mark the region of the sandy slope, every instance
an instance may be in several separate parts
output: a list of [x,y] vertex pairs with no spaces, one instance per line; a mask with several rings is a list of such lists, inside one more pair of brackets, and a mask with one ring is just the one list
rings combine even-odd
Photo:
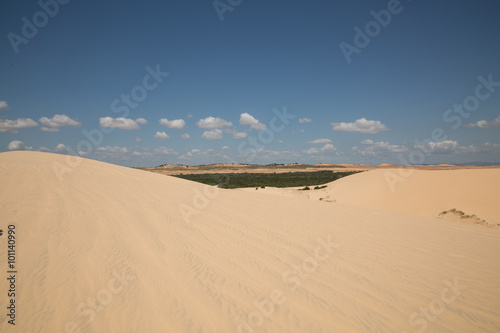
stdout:
[[[497,230],[387,211],[277,195],[263,195],[264,191],[215,190],[211,187],[161,175],[85,160],[59,181],[52,168],[53,162],[65,163],[65,156],[31,152],[0,153],[1,208],[0,213],[1,228],[14,223],[17,233],[16,326],[8,325],[6,315],[0,316],[0,331],[5,332],[286,332],[500,332],[500,260],[500,234]],[[7,306],[6,234],[0,238],[0,308]]]
[[[396,169],[382,169],[370,171],[349,176],[328,184],[327,188],[321,190],[298,192],[294,195],[305,195],[315,200],[322,200],[358,206],[382,209],[429,217],[437,217],[439,213],[455,208],[469,215],[474,214],[491,225],[500,225],[500,205],[498,201],[500,197],[500,169],[443,170],[405,170],[402,177]],[[406,175],[407,171],[412,173]]]

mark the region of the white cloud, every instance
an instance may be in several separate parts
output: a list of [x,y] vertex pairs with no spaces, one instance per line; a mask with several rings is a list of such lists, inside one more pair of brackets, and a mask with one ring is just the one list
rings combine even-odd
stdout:
[[239,122],[241,125],[245,125],[249,126],[254,129],[259,130],[263,130],[267,128],[266,125],[265,125],[261,123],[251,115],[247,113],[243,113],[240,115],[240,119]]
[[67,152],[68,149],[67,148],[64,144],[61,143],[57,145],[54,150],[56,152]]
[[123,147],[113,146],[115,147],[109,146],[105,146],[107,147],[97,147],[97,150],[101,152],[110,153],[129,153],[129,149],[127,147]]
[[42,128],[41,126],[41,130],[47,132],[59,132],[59,128],[55,127],[47,127],[43,126]]
[[278,160],[284,160],[293,161],[301,156],[299,152],[285,150],[281,151],[275,150],[270,150],[261,148],[257,149],[253,148],[248,148],[250,149],[245,149],[245,153],[241,153],[239,156],[246,159],[246,163],[249,163],[253,161],[259,161],[259,163],[274,162]]
[[78,121],[71,118],[64,114],[58,115],[60,114],[56,114],[51,118],[43,117],[39,119],[40,123],[44,126],[41,128],[43,131],[54,132],[58,132],[60,127],[69,126],[75,126],[77,127],[81,125],[81,122]]
[[325,144],[333,142],[329,139],[317,139],[315,140],[306,142],[309,144]]
[[336,147],[332,144],[328,143],[321,148],[311,148],[305,151],[306,154],[316,154],[328,152],[332,152],[336,151]]
[[379,121],[372,120],[368,120],[365,118],[361,118],[352,123],[347,123],[343,122],[339,123],[331,123],[333,132],[334,131],[357,132],[365,134],[375,134],[381,131],[386,131],[389,129]]
[[312,121],[312,119],[306,118],[301,118],[297,121],[300,123],[311,123]]
[[247,137],[249,135],[245,132],[237,132],[233,133],[233,138],[236,139],[243,139]]
[[500,144],[492,144],[487,142],[479,146],[472,145],[459,147],[459,148],[458,152],[463,153],[482,153],[495,154],[499,154],[500,152]]
[[[96,151],[94,155],[100,159],[115,159],[125,161],[130,160],[133,155],[133,151],[127,147],[111,146],[107,146],[103,147],[97,147]],[[92,151],[79,151],[78,154],[83,155],[89,155]]]
[[174,150],[172,148],[164,147],[159,147],[153,150],[154,154],[165,155],[177,155],[178,153]]
[[32,147],[30,146],[25,146],[25,145],[22,141],[16,140],[14,140],[9,143],[7,147],[8,150],[32,150]]
[[168,139],[169,137],[165,132],[161,132],[157,131],[155,135],[153,136],[154,138],[163,139]]
[[375,142],[369,139],[361,141],[361,146],[353,146],[352,151],[356,154],[364,156],[385,156],[389,154],[396,153],[400,153],[408,151],[406,147],[398,145],[392,145],[387,142]]
[[169,120],[165,118],[163,118],[159,120],[159,122],[160,124],[167,127],[168,128],[173,128],[179,130],[185,129],[184,128],[186,123],[185,122],[183,119]]
[[498,117],[491,121],[482,120],[478,121],[475,123],[471,123],[464,125],[464,127],[475,128],[473,127],[482,128],[487,128],[500,127],[500,114]]
[[143,118],[139,118],[136,120],[121,117],[117,118],[107,117],[101,117],[103,118],[99,118],[99,119],[101,126],[108,128],[117,128],[125,130],[135,130],[140,128],[138,124],[144,124],[148,122]]
[[3,110],[8,108],[8,103],[5,101],[0,101],[0,110]]
[[204,138],[210,140],[216,139],[220,139],[223,137],[223,133],[222,130],[218,129],[212,129],[214,130],[206,131],[202,134],[202,138]]
[[216,117],[218,118],[212,117],[211,116],[203,119],[201,119],[197,122],[197,126],[201,128],[210,129],[215,129],[219,128],[232,126],[232,122],[229,122],[221,118]]
[[235,129],[234,128],[232,129],[225,129],[223,132],[232,134],[234,139],[242,139],[247,137],[248,135],[248,133],[244,132],[239,132]]
[[143,140],[140,138],[136,137],[135,141],[138,143],[139,143]]
[[232,160],[228,156],[224,155],[224,153],[220,151],[217,151],[213,149],[204,150],[196,149],[192,149],[183,155],[179,156],[179,159],[190,160],[196,160],[196,162],[200,164],[209,163],[219,163],[225,160]]
[[17,133],[18,133],[18,129],[30,128],[32,127],[39,126],[37,122],[29,118],[20,118],[16,120],[2,119],[0,119],[0,132]]
[[193,149],[188,152],[187,152],[185,156],[188,157],[198,156],[202,155],[206,155],[214,152],[214,150],[213,149],[209,149],[205,151],[204,151],[197,149]]
[[180,137],[183,139],[190,139],[190,135],[187,133],[183,133],[185,134],[181,134]]
[[435,142],[431,141],[423,145],[414,146],[415,149],[420,149],[424,151],[431,151],[432,153],[439,154],[445,154],[452,153],[458,150],[459,149],[459,145],[457,141],[451,140],[443,140],[445,141]]
[[227,150],[231,148],[228,146],[224,146],[223,145],[222,150]]

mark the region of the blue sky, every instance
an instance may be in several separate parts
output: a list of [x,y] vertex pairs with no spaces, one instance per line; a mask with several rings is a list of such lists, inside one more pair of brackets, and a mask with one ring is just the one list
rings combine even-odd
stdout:
[[323,1],[309,2],[292,0],[284,2],[235,0],[179,2],[175,1],[91,1],[41,0],[3,3],[0,13],[0,152],[23,149],[73,154],[127,166],[152,166],[166,163],[197,164],[224,162],[259,163],[439,163],[500,162],[500,4],[496,1]]

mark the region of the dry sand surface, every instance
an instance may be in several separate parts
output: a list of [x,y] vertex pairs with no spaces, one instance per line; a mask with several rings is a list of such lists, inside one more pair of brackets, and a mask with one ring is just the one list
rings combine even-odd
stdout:
[[474,218],[466,218],[474,215],[480,220],[484,220],[484,225],[497,228],[500,226],[500,168],[486,168],[484,169],[423,170],[402,169],[378,169],[349,176],[328,184],[326,188],[317,190],[305,191],[297,191],[304,187],[290,188],[270,188],[265,191],[280,195],[304,197],[314,200],[387,210],[421,216],[437,218],[440,213],[454,209],[464,213],[465,217],[449,212],[441,217],[465,223],[473,223]]
[[[323,192],[338,201],[308,200],[305,194],[278,193],[272,190],[224,190],[176,178],[84,159],[71,168],[59,179],[53,167],[67,164],[66,156],[36,152],[10,152],[0,154],[1,200],[0,227],[5,233],[0,238],[0,332],[149,332],[500,332],[500,230],[417,215],[433,215],[435,211],[419,205],[440,200],[440,194],[419,184],[429,175],[417,173],[397,185],[400,196],[384,189],[379,170],[351,176],[330,184]],[[456,193],[443,204],[435,204],[440,209],[456,208],[486,219],[499,220],[494,199],[498,199],[498,172],[477,174],[464,170],[458,176],[446,171],[430,176],[435,184],[448,184],[443,193]],[[8,309],[7,238],[5,232],[9,224],[16,227],[15,327],[8,323]],[[389,207],[390,202],[397,202],[405,207]],[[485,183],[468,182],[470,176]]]

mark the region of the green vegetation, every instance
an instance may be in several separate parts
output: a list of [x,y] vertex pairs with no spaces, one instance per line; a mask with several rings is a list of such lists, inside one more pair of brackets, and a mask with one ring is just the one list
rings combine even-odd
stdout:
[[[241,188],[246,187],[265,188],[266,186],[277,187],[289,187],[306,186],[312,184],[324,184],[355,173],[355,171],[349,172],[337,172],[322,170],[324,171],[304,172],[266,173],[233,173],[199,174],[190,174],[176,175],[175,177],[186,179],[210,185],[217,185],[222,188]],[[316,186],[316,189],[325,187]]]

